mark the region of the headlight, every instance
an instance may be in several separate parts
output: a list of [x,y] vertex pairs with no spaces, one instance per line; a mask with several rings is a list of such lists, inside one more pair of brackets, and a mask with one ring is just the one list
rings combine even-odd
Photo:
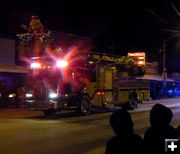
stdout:
[[26,98],[29,98],[33,96],[33,94],[29,93],[27,93],[26,96]]
[[50,93],[49,95],[49,99],[50,98],[52,99],[57,98],[58,94],[56,93]]
[[12,98],[16,96],[16,94],[14,93],[10,94],[9,93],[9,98]]

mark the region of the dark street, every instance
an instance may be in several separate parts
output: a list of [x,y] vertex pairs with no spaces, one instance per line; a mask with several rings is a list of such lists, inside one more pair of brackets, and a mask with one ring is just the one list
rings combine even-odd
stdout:
[[[67,153],[78,154],[87,154],[104,153],[106,143],[109,138],[114,135],[108,121],[110,116],[111,112],[100,113],[96,113],[86,116],[78,116],[72,112],[66,111],[62,112],[50,117],[44,116],[40,111],[36,111],[20,109],[2,109],[0,112],[0,136],[1,140],[0,145],[0,153],[13,154],[25,154],[40,153],[38,154],[58,153],[69,154]],[[131,111],[131,114],[134,121],[135,132],[143,137],[143,134],[149,125],[148,119],[149,111]],[[180,122],[180,108],[178,107],[172,108],[174,113],[174,117],[172,123],[173,126],[177,127]]]

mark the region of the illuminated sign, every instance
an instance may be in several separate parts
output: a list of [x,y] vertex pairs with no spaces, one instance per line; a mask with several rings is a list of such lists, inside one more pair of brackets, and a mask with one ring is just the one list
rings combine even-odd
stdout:
[[143,52],[136,52],[134,53],[128,53],[128,57],[135,59],[134,60],[136,65],[142,65],[140,66],[145,65],[145,53]]
[[114,57],[116,56],[112,57],[114,56],[100,55],[95,54],[91,56],[93,57],[92,58],[95,60],[104,61],[117,63],[117,65],[120,61],[121,63],[121,58],[119,57]]

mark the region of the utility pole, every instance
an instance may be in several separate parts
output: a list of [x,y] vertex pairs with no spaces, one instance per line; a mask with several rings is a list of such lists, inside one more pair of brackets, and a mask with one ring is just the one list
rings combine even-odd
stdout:
[[165,50],[166,44],[165,40],[164,39],[163,46],[163,86],[165,89],[167,78],[167,74],[166,63],[165,59],[166,61],[165,56],[166,50],[165,52],[166,48]]

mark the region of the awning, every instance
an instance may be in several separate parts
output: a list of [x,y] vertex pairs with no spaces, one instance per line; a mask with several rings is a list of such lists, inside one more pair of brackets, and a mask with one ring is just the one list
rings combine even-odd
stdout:
[[[160,75],[153,75],[145,74],[144,76],[140,77],[136,77],[136,79],[147,80],[159,81],[163,81],[163,77]],[[170,82],[174,82],[174,80],[169,78],[167,78],[166,81]]]
[[28,73],[28,71],[25,67],[11,64],[0,64],[0,72],[15,73]]

